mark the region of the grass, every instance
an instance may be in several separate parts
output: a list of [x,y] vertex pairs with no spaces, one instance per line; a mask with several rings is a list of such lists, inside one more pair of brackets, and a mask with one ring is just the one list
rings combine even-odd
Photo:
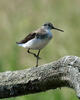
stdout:
[[[80,56],[79,50],[80,50],[80,7],[80,1],[78,0],[0,0],[0,70],[1,72],[9,70],[17,70],[26,68],[31,67],[35,64],[35,58],[32,56],[26,53],[26,49],[19,47],[16,45],[16,41],[18,41],[22,39],[30,32],[36,29],[42,25],[44,23],[49,21],[53,23],[54,23],[55,26],[64,30],[64,33],[59,32],[55,31],[51,31],[54,33],[53,36],[53,40],[42,50],[40,56],[41,54],[42,61],[41,59],[40,64],[42,64],[50,62],[66,55],[71,55]],[[25,96],[15,97],[17,98],[4,99],[7,100],[42,100],[40,99],[49,100],[78,100],[73,90],[65,88],[60,89],[62,90],[56,89],[58,90],[51,90],[43,93],[33,94]]]

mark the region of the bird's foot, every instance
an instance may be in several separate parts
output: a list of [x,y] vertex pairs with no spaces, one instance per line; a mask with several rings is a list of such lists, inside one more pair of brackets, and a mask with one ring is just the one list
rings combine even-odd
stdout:
[[35,57],[39,59],[41,59],[38,55],[34,54]]
[[38,65],[34,66],[37,67],[38,67]]

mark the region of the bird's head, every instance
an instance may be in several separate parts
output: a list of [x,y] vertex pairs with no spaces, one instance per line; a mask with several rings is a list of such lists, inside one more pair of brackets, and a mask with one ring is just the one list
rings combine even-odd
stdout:
[[48,30],[54,29],[59,31],[64,32],[64,31],[53,26],[53,24],[49,22],[46,23],[42,26],[46,29],[50,29]]

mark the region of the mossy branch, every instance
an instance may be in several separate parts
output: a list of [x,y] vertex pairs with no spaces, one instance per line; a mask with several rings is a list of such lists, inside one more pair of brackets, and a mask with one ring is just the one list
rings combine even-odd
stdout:
[[0,73],[0,98],[6,98],[18,96],[27,94],[36,93],[44,91],[51,89],[54,89],[64,87],[68,87],[73,88],[76,92],[77,95],[80,99],[80,58],[75,56],[66,56],[56,61],[52,62],[48,64],[42,65],[38,67],[34,67],[27,69],[16,71],[9,71]]

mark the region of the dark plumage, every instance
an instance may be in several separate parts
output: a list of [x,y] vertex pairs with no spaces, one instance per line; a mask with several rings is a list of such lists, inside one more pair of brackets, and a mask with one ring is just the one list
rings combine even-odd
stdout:
[[22,44],[27,42],[35,37],[36,33],[32,33],[28,35],[24,38],[24,39],[19,42],[15,42],[18,44]]

